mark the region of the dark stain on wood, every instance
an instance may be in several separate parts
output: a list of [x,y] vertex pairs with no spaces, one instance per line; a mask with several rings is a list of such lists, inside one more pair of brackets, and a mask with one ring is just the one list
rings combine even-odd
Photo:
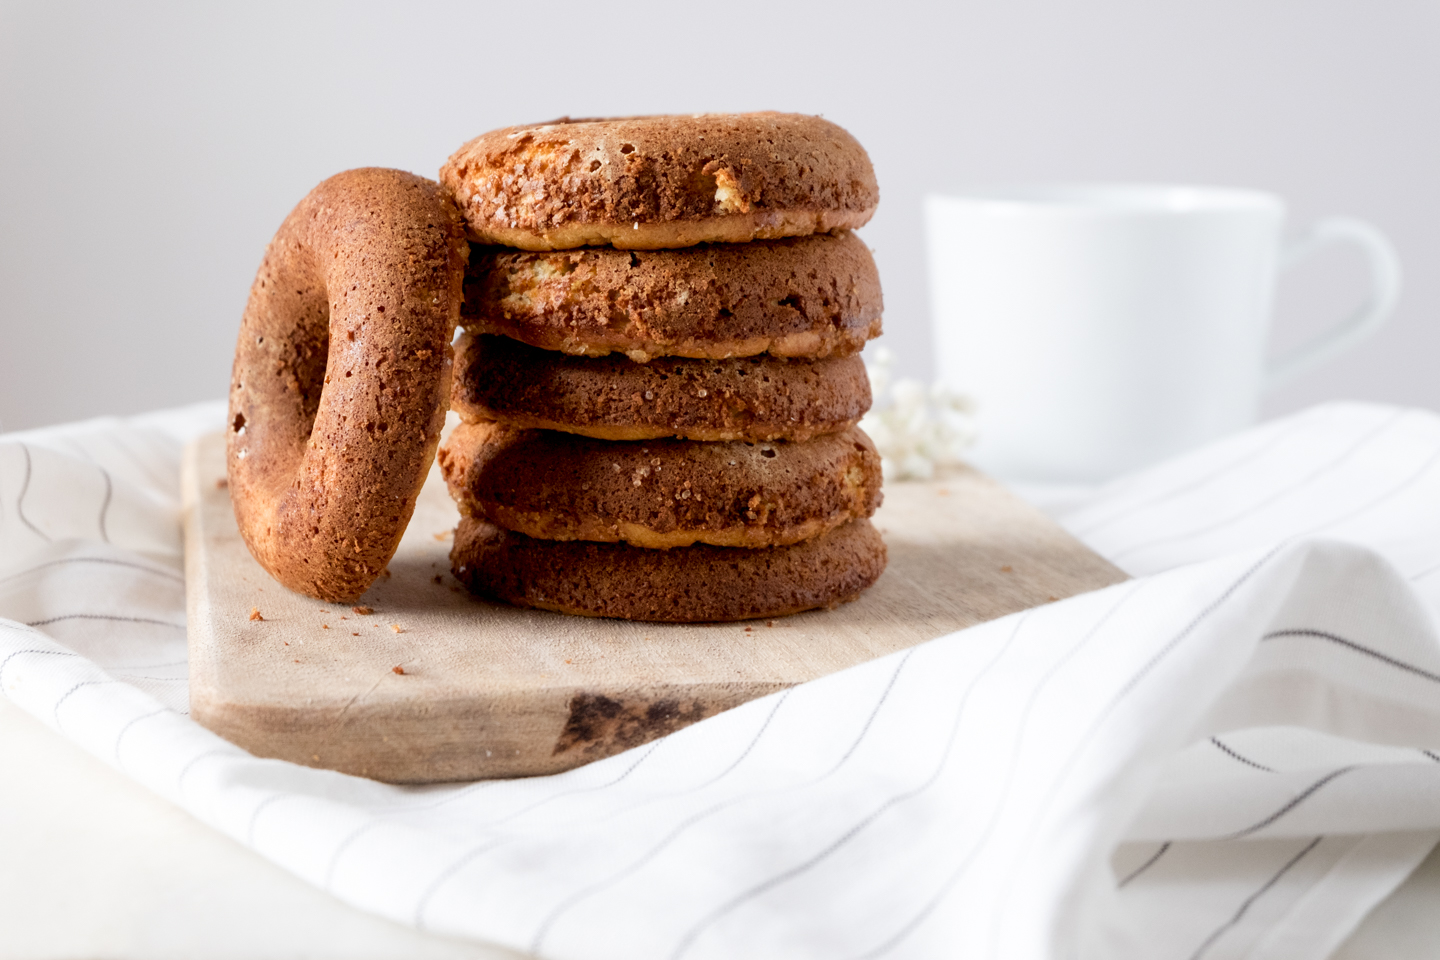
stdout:
[[571,697],[567,721],[552,751],[552,756],[574,751],[588,759],[595,759],[624,751],[675,731],[714,713],[698,700],[682,701],[673,697],[651,700],[635,698],[617,699],[602,694],[581,692]]

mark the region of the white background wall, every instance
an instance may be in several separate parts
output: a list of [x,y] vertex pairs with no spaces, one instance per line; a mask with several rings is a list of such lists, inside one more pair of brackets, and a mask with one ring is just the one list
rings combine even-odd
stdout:
[[[1120,0],[976,3],[574,2],[509,3],[0,3],[0,430],[110,413],[125,413],[224,395],[239,316],[264,245],[289,209],[319,180],[346,167],[386,164],[433,176],[447,154],[488,128],[560,116],[770,109],[820,113],[850,129],[871,152],[883,191],[880,212],[862,234],[877,252],[887,299],[886,338],[906,373],[929,376],[927,300],[920,232],[922,194],[972,182],[1130,178],[1271,188],[1289,198],[1297,223],[1334,212],[1369,218],[1393,236],[1407,267],[1405,300],[1393,325],[1355,353],[1271,399],[1270,415],[1336,396],[1440,407],[1440,4],[1427,0]],[[1365,289],[1360,265],[1339,252],[1282,286],[1277,344],[1294,343],[1341,314]]]

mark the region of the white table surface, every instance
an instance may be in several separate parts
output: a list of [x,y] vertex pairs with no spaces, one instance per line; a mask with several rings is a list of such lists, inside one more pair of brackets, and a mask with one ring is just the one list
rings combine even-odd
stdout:
[[198,821],[92,757],[0,697],[0,958],[42,958],[262,960],[389,960],[507,960],[521,956],[506,950],[432,936],[351,908]]

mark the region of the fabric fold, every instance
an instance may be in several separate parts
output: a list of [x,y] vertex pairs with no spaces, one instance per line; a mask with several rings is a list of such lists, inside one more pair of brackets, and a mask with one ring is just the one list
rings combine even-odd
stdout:
[[0,439],[0,687],[14,702],[192,814],[353,905],[429,930],[505,944],[546,957],[1194,957],[1327,955],[1440,839],[1440,575],[1440,429],[1435,415],[1356,404],[1320,407],[1110,485],[1059,518],[1139,579],[997,620],[742,706],[629,752],[554,777],[404,788],[249,756],[184,717],[183,663],[174,663],[185,598],[179,585],[176,489],[180,439],[220,411],[213,405],[162,417]]

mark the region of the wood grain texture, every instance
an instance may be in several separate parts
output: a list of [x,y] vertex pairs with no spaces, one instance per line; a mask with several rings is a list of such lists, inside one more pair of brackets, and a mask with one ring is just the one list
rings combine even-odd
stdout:
[[458,514],[434,470],[389,570],[360,601],[370,614],[294,594],[270,578],[252,559],[239,536],[224,478],[224,439],[220,433],[197,441],[186,453],[183,479],[192,717],[252,753],[394,782],[419,783],[555,773],[616,753],[752,699],[1015,611],[1119,582],[1126,576],[992,480],[966,469],[938,482],[891,484],[875,521],[889,545],[889,567],[877,584],[851,605],[769,621],[706,625],[664,625],[583,618],[497,605],[471,597],[449,575],[448,550]]

